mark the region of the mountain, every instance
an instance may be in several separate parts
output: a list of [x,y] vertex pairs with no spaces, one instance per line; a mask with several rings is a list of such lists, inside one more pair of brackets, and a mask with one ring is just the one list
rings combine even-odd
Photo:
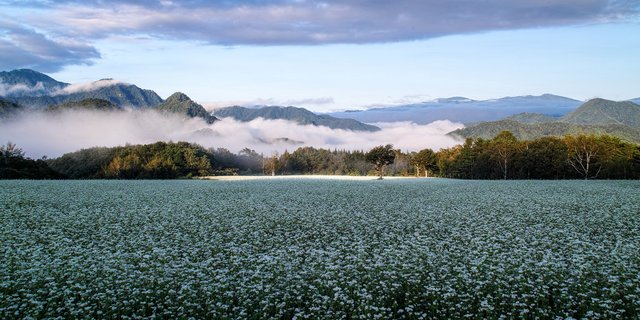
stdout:
[[86,84],[70,84],[58,81],[42,73],[27,69],[20,69],[7,72],[0,72],[0,95],[13,102],[32,108],[45,108],[49,106],[92,98],[107,100],[120,107],[145,108],[154,107],[163,101],[154,91],[142,89],[134,85],[120,82],[110,79],[104,79]]
[[469,137],[490,139],[494,137],[502,131],[507,130],[512,132],[518,139],[525,140],[529,140],[545,136],[562,136],[576,134],[606,134],[618,137],[624,140],[636,143],[640,143],[640,129],[618,124],[593,125],[579,124],[574,124],[558,121],[554,122],[531,124],[522,123],[511,120],[500,120],[491,122],[483,122],[475,126],[459,129],[449,133],[449,135],[458,136],[465,138]]
[[0,72],[0,96],[9,97],[37,96],[46,95],[69,86],[69,83],[60,82],[42,73],[28,69],[19,69],[6,72],[6,71]]
[[302,125],[325,126],[334,129],[339,129],[355,131],[369,131],[371,132],[381,130],[378,127],[362,123],[358,121],[351,119],[338,118],[323,114],[319,115],[303,108],[291,107],[270,106],[255,108],[249,108],[237,106],[224,108],[215,110],[214,114],[220,117],[231,117],[237,120],[247,122],[257,118],[272,119],[279,119],[292,121]]
[[67,102],[60,104],[56,105],[52,105],[47,108],[47,111],[79,110],[109,111],[122,111],[123,109],[109,101],[101,99],[88,98],[78,101]]
[[636,98],[634,99],[628,100],[637,104],[640,104],[640,98]]
[[472,123],[497,120],[520,113],[539,113],[556,116],[561,116],[575,109],[580,105],[580,101],[564,97],[548,94],[538,96],[522,96],[488,100],[474,100],[462,97],[443,98],[420,103],[396,106],[381,107],[364,110],[356,110],[328,113],[329,115],[340,118],[350,118],[367,123],[403,121],[409,121],[421,124],[426,124],[438,120],[449,120],[455,122]]
[[24,107],[18,104],[6,100],[2,98],[0,98],[0,119],[9,117],[16,114],[21,111],[24,110]]
[[640,105],[629,101],[616,102],[608,100],[597,98],[588,101],[575,110],[564,116],[561,120],[564,122],[578,124],[618,124],[627,125],[633,127],[640,128]]
[[544,123],[556,121],[560,118],[554,117],[538,113],[532,113],[524,112],[507,117],[505,120],[512,120],[521,123],[533,124],[534,123]]
[[203,106],[192,101],[189,97],[184,94],[180,92],[176,92],[169,97],[163,102],[156,107],[156,109],[163,112],[174,113],[185,115],[192,118],[198,117],[203,119],[210,124],[218,120],[218,119],[205,110]]
[[47,106],[88,99],[100,99],[109,101],[116,105],[121,107],[144,108],[150,108],[159,104],[163,101],[154,91],[142,89],[134,85],[123,83],[114,83],[109,80],[100,80],[90,84],[85,90],[70,91],[66,88],[51,95],[35,96],[25,96],[13,98],[12,100],[23,105],[35,108],[46,108]]
[[[463,137],[469,137],[494,138],[500,131],[509,130],[520,139],[532,139],[544,136],[560,136],[583,133],[588,134],[607,134],[619,137],[625,140],[640,143],[640,105],[627,101],[617,102],[601,99],[593,99],[586,102],[574,111],[552,121],[542,115],[517,115],[498,121],[484,122],[451,132],[450,135],[455,135]],[[536,119],[544,121],[531,121]]]

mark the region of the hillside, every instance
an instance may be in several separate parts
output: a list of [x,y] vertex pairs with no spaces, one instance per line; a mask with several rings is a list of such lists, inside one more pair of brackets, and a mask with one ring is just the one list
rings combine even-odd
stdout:
[[51,105],[55,105],[87,99],[99,99],[106,100],[120,107],[147,108],[157,106],[163,100],[153,91],[140,88],[134,85],[120,82],[110,79],[104,79],[85,84],[70,84],[58,81],[42,73],[27,69],[20,69],[7,72],[0,72],[0,96],[4,96],[8,100],[27,107],[36,108],[46,108]]
[[561,136],[580,133],[606,134],[618,137],[631,142],[640,143],[640,106],[631,102],[615,102],[602,99],[594,99],[585,103],[574,111],[554,121],[533,121],[536,120],[549,120],[540,115],[520,115],[511,117],[498,121],[484,122],[451,132],[450,134],[465,137],[473,137],[492,138],[502,131],[509,130],[520,139],[533,139],[543,136]]
[[624,101],[618,102],[596,98],[588,101],[575,110],[564,116],[561,121],[569,123],[580,124],[618,124],[632,126],[630,127],[640,128],[640,105],[629,101]]
[[454,122],[471,123],[476,123],[480,121],[493,121],[521,113],[538,113],[556,116],[561,116],[575,109],[580,105],[580,101],[564,97],[548,94],[537,96],[529,96],[507,97],[498,99],[482,100],[474,100],[462,97],[443,98],[419,103],[381,107],[364,110],[355,110],[329,113],[329,115],[340,118],[350,118],[367,123],[402,121],[409,121],[420,124],[426,124],[438,120],[449,120]]
[[28,69],[18,69],[16,70],[0,72],[0,96],[11,97],[36,96],[45,95],[62,89],[68,86],[68,83],[60,82],[42,73]]
[[210,124],[218,120],[218,119],[205,110],[204,107],[191,100],[188,96],[180,92],[176,92],[169,97],[163,102],[156,107],[157,110],[164,112],[174,113],[184,115],[193,118],[201,118]]
[[109,101],[101,99],[88,98],[79,101],[67,102],[61,104],[48,106],[47,110],[52,112],[56,111],[71,110],[82,110],[105,111],[120,111],[124,109],[116,105]]
[[526,113],[521,113],[510,116],[504,119],[507,120],[512,120],[521,123],[533,124],[536,123],[544,123],[556,121],[560,118],[554,117],[538,113],[532,113],[524,112]]
[[16,114],[22,110],[24,109],[24,107],[18,104],[6,100],[2,98],[0,98],[0,119],[9,117]]
[[376,131],[380,130],[378,127],[362,123],[352,119],[344,119],[338,118],[328,115],[319,115],[303,108],[271,106],[256,108],[249,108],[236,106],[216,110],[214,114],[220,117],[231,117],[237,120],[247,122],[258,118],[271,119],[279,119],[292,121],[302,125],[324,126],[334,129],[339,129],[355,131]]

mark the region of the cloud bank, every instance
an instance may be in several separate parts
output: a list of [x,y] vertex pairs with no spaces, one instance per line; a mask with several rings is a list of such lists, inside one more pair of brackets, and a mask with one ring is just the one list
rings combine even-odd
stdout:
[[439,121],[426,125],[418,125],[406,122],[398,123],[378,124],[383,130],[376,132],[357,132],[331,129],[327,127],[303,126],[289,121],[256,119],[250,122],[240,122],[227,118],[210,125],[199,119],[186,119],[176,116],[170,116],[151,110],[144,111],[106,112],[72,111],[74,112],[25,114],[16,119],[7,120],[0,124],[0,136],[2,145],[8,141],[14,142],[26,152],[28,157],[39,158],[45,155],[49,157],[57,157],[65,153],[96,146],[117,146],[127,144],[145,144],[160,141],[187,141],[214,148],[226,148],[233,152],[237,152],[246,147],[268,155],[274,152],[292,151],[302,146],[311,146],[321,148],[347,150],[368,150],[374,146],[390,143],[404,151],[416,151],[425,148],[438,149],[455,145],[461,142],[445,134],[463,126],[449,121]]
[[59,71],[63,67],[69,65],[89,65],[93,64],[93,60],[101,57],[97,49],[91,45],[79,40],[73,40],[67,37],[52,37],[37,31],[32,27],[19,24],[8,19],[0,14],[0,70],[9,70],[17,68],[29,68],[38,70],[42,72],[52,72]]
[[317,1],[307,0],[183,1],[155,1],[117,0],[108,2],[96,0],[79,1],[75,0],[45,1],[30,0],[1,2],[0,7],[5,11],[29,8],[28,12],[17,16],[25,25],[14,23],[0,23],[3,32],[0,36],[0,67],[13,66],[30,66],[45,71],[54,71],[66,64],[88,64],[100,54],[90,44],[96,40],[114,36],[142,36],[163,39],[190,40],[219,45],[312,45],[338,43],[358,44],[405,41],[431,38],[449,35],[513,29],[589,24],[635,20],[640,14],[640,2],[633,0],[518,0],[451,0],[401,0],[391,1],[331,0]]

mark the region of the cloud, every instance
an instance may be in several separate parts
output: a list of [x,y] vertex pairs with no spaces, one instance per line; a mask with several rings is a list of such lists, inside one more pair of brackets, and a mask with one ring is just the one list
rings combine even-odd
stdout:
[[43,83],[38,81],[34,86],[30,86],[25,84],[8,84],[0,81],[0,95],[5,97],[10,96],[17,96],[40,95],[48,92]]
[[103,79],[98,81],[83,83],[71,84],[53,93],[55,95],[63,95],[96,90],[104,87],[108,87],[113,86],[119,84],[127,84],[121,81],[112,79]]
[[119,0],[112,1],[92,0],[83,1],[73,0],[50,1],[27,0],[0,2],[0,9],[6,13],[0,17],[0,69],[31,68],[46,72],[55,72],[68,65],[90,64],[101,55],[93,45],[99,38],[148,37],[159,39],[196,41],[216,45],[300,45],[381,43],[427,39],[449,35],[501,30],[603,23],[621,21],[637,21],[640,14],[640,3],[632,0],[521,0],[517,1],[505,0],[397,0],[393,1],[331,0],[318,1],[310,0],[183,1]]
[[95,146],[118,146],[126,143],[137,144],[152,143],[156,141],[188,141],[215,148],[223,147],[235,152],[247,147],[266,154],[287,150],[292,151],[302,146],[309,146],[332,149],[359,150],[368,150],[374,146],[390,143],[404,151],[416,151],[427,147],[435,149],[452,146],[461,142],[445,134],[463,126],[449,121],[439,121],[426,125],[418,125],[406,122],[400,123],[379,124],[383,130],[376,132],[356,132],[312,126],[303,126],[289,121],[256,119],[250,122],[240,122],[227,118],[210,125],[198,119],[184,119],[178,116],[170,116],[151,110],[122,112],[93,112],[33,113],[0,123],[0,137],[5,140],[14,142],[26,152],[28,156],[35,158],[43,156],[56,157],[68,152]]
[[142,34],[171,39],[189,39],[215,44],[283,45],[292,44],[363,43],[400,41],[430,38],[454,34],[481,32],[496,30],[597,23],[637,18],[640,11],[640,5],[635,1],[613,0],[554,0],[550,1],[528,0],[515,1],[503,0],[455,0],[451,1],[429,0],[366,1],[362,0],[288,1],[125,1],[119,0],[105,5],[103,1],[57,1],[46,10],[45,21],[32,20],[41,27],[50,26],[57,32],[71,35],[75,37],[98,38],[121,34],[137,35]]
[[84,43],[63,38],[52,38],[31,28],[14,23],[4,18],[0,17],[0,70],[7,70],[17,68],[32,68],[44,72],[53,72],[58,71],[63,67],[67,65],[90,65],[94,59],[100,58],[99,52],[93,47]]

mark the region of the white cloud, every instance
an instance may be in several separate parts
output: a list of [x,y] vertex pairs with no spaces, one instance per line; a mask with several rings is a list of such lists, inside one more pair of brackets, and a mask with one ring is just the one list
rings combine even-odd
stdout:
[[[423,126],[405,122],[397,123],[378,124],[383,130],[376,132],[357,132],[331,129],[326,127],[304,126],[288,121],[256,119],[250,122],[240,122],[227,118],[210,125],[199,119],[184,119],[180,117],[163,115],[151,110],[106,113],[102,112],[68,112],[56,114],[39,113],[33,114],[26,114],[17,119],[7,120],[0,127],[0,137],[6,141],[12,141],[25,150],[30,157],[38,158],[44,155],[54,157],[84,148],[99,146],[115,146],[127,144],[144,144],[159,141],[187,141],[214,148],[223,147],[235,152],[247,147],[266,154],[287,150],[292,151],[301,146],[309,146],[332,149],[367,150],[375,146],[390,143],[404,151],[416,151],[427,147],[435,149],[452,146],[460,142],[445,134],[463,125],[446,121],[438,121]],[[295,144],[296,140],[303,144]]]
[[99,89],[104,87],[108,87],[113,86],[119,84],[127,84],[121,81],[112,79],[105,79],[96,81],[85,83],[72,84],[61,89],[53,93],[55,95],[59,95],[70,94],[74,93],[91,91]]

